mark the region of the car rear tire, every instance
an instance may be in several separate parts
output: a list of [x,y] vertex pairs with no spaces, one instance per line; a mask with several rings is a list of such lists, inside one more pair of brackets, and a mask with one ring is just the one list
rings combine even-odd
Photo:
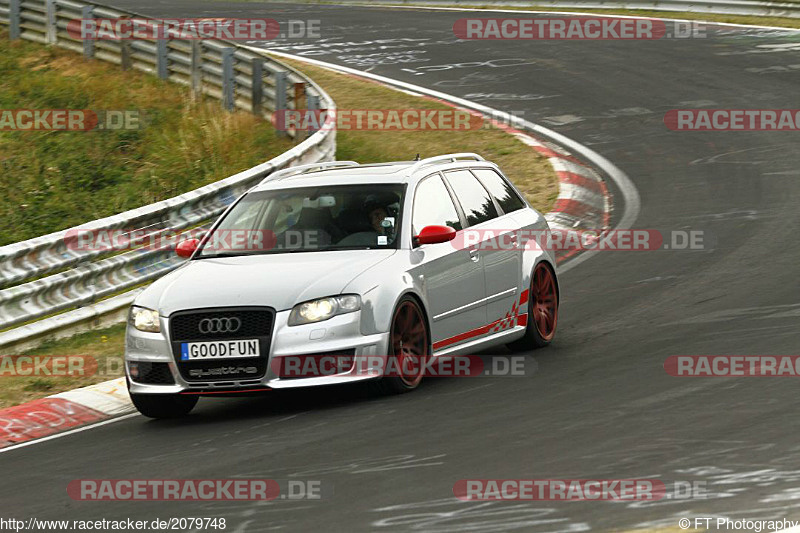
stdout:
[[397,394],[411,391],[417,388],[423,379],[426,365],[431,353],[431,347],[430,336],[424,312],[416,299],[410,296],[404,296],[398,304],[393,314],[390,329],[389,351],[387,365],[390,375],[378,379],[370,383],[377,392],[383,394]]
[[555,336],[558,318],[558,293],[555,274],[547,263],[540,262],[535,268],[532,274],[528,300],[527,323],[525,334],[522,338],[508,344],[509,348],[516,351],[522,351],[545,347],[550,344]]
[[132,402],[138,411],[143,415],[148,417],[157,419],[178,418],[188,415],[192,410],[198,401],[198,396],[184,396],[177,394],[130,394]]

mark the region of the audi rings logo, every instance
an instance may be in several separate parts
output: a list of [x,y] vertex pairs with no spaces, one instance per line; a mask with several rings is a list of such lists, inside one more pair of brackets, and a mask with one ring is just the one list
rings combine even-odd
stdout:
[[239,330],[241,326],[241,319],[234,317],[225,317],[221,318],[208,318],[200,320],[198,327],[199,331],[204,334],[217,333],[233,333]]

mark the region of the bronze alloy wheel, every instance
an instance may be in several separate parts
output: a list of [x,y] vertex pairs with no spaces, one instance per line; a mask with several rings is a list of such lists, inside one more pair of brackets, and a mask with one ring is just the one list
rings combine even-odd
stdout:
[[394,368],[398,371],[398,378],[407,389],[417,388],[423,377],[425,364],[429,356],[429,338],[424,316],[419,306],[413,298],[405,298],[400,303],[395,311],[392,321],[390,342],[391,346],[391,355],[395,360]]
[[529,320],[533,320],[539,336],[546,342],[550,342],[555,335],[558,316],[557,290],[555,280],[550,268],[541,262],[534,271],[530,293],[530,313]]

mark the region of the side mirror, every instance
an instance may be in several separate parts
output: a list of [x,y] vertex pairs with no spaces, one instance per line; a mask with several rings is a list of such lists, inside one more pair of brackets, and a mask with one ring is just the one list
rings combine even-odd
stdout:
[[195,252],[198,247],[199,243],[199,239],[188,239],[179,243],[176,248],[176,254],[181,257],[188,258]]
[[456,230],[448,226],[430,225],[423,228],[415,238],[416,242],[420,244],[434,244],[446,242],[453,240],[456,236]]

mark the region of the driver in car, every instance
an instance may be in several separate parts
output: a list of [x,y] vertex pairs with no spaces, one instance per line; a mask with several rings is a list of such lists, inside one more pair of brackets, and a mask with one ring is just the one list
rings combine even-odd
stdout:
[[393,220],[390,218],[388,204],[396,200],[384,197],[380,199],[377,195],[370,195],[365,200],[364,205],[364,209],[367,214],[368,220],[373,231],[381,236],[386,235],[391,237],[389,229],[393,224]]
[[390,214],[391,210],[390,205],[398,200],[392,197],[379,197],[375,195],[369,195],[363,202],[363,204],[352,211],[352,220],[348,211],[347,216],[341,215],[342,221],[358,221],[351,225],[345,226],[345,230],[350,233],[346,236],[336,244],[343,246],[363,246],[388,245],[394,238],[394,217]]
[[382,224],[384,220],[388,215],[386,208],[382,206],[374,206],[369,210],[368,215],[369,220],[370,224],[374,231],[381,235],[384,235],[386,228]]

